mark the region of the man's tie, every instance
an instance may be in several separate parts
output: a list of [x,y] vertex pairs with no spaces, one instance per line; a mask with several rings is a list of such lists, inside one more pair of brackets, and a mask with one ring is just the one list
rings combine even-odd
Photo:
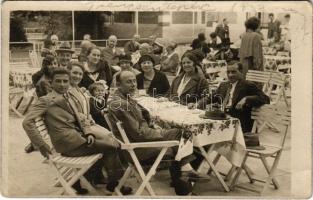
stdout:
[[225,109],[230,99],[230,92],[232,88],[232,84],[230,84],[226,92],[226,95],[223,102],[223,108]]

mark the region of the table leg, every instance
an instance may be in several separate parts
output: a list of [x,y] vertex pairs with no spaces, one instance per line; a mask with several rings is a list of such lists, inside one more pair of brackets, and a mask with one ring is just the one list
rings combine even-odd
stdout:
[[199,147],[199,148],[201,151],[201,152],[205,159],[208,163],[210,167],[218,179],[221,184],[225,190],[225,191],[229,192],[230,190],[227,184],[226,184],[221,176],[215,167],[212,161],[210,160],[209,155],[211,151],[213,148],[214,144],[213,144],[208,152],[208,153],[205,151],[203,147]]

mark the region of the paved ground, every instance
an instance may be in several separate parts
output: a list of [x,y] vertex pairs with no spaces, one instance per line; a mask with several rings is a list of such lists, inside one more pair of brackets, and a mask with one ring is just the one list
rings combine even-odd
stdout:
[[[4,171],[8,169],[8,173],[2,179],[6,181],[7,191],[3,191],[3,195],[13,197],[30,197],[47,196],[54,197],[59,196],[62,188],[52,187],[56,176],[55,171],[47,164],[42,163],[43,159],[38,151],[27,155],[24,151],[24,148],[29,142],[27,137],[23,130],[21,125],[22,119],[17,117],[12,114],[10,117],[10,131],[6,133],[9,134],[8,149],[6,159],[8,166]],[[291,148],[290,143],[290,133],[288,133],[285,147],[280,161],[277,179],[280,184],[280,189],[274,190],[271,186],[264,195],[275,196],[288,196],[290,193],[290,178],[292,172],[290,168],[290,152]],[[201,181],[194,185],[194,193],[200,196],[258,196],[257,194],[241,189],[236,189],[228,193],[224,192],[221,186],[213,176],[211,181]],[[152,185],[158,195],[167,196],[174,196],[174,191],[169,185],[169,174],[167,170],[164,170],[157,173],[159,174],[153,178]],[[248,165],[254,170],[255,174],[261,174],[265,175],[265,170],[264,170],[261,162],[252,159],[248,161]],[[261,143],[276,143],[279,139],[279,134],[270,132],[261,136]],[[227,172],[230,166],[225,159],[222,159],[218,164],[218,169],[223,172]],[[239,182],[248,182],[248,180],[244,173],[243,174]],[[104,187],[96,188],[100,194],[104,196]],[[133,180],[127,184],[134,186],[139,185]],[[248,186],[252,186],[249,182]],[[257,186],[259,184],[253,184]],[[282,107],[284,106],[281,102]]]

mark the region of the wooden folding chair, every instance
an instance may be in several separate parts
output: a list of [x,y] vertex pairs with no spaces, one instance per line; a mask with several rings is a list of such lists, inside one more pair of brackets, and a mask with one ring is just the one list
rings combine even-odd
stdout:
[[[245,171],[251,183],[255,181],[261,182],[265,183],[261,191],[261,195],[265,191],[269,184],[273,185],[275,189],[279,189],[279,184],[275,178],[275,174],[283,149],[287,134],[290,123],[291,114],[290,110],[285,110],[279,109],[272,105],[265,105],[260,108],[252,111],[252,119],[255,120],[252,132],[256,132],[258,124],[257,122],[258,120],[265,121],[269,121],[274,122],[283,126],[283,130],[281,132],[282,136],[280,141],[278,145],[266,144],[261,144],[266,148],[263,150],[256,150],[247,148],[247,151],[241,166],[237,171],[232,181],[231,186],[231,190],[235,187],[242,170],[246,170]],[[247,158],[257,158],[261,160],[268,174],[268,176],[265,180],[261,180],[256,178],[251,175],[251,171],[246,164]],[[267,158],[275,158],[271,167],[270,167],[267,161]],[[259,191],[241,186],[237,186],[239,187],[253,191],[260,192]]]
[[[55,152],[48,158],[48,162],[57,173],[57,180],[54,186],[56,187],[61,185],[64,190],[62,193],[67,193],[68,195],[75,196],[77,195],[75,191],[72,187],[73,184],[79,180],[80,180],[82,184],[86,186],[89,191],[97,194],[97,191],[93,187],[86,179],[83,175],[90,167],[102,157],[102,154],[96,154],[88,156],[76,157],[67,157],[59,155]],[[35,120],[36,122],[36,127],[39,131],[41,135],[48,145],[49,144],[51,148],[52,146],[50,139],[48,135],[46,126],[42,118],[39,118]]]
[[[122,126],[122,122],[118,121],[116,124],[120,134],[122,135],[123,143],[121,140],[121,149],[126,150],[130,155],[132,160],[128,162],[129,165],[125,172],[123,176],[120,180],[118,185],[115,189],[116,194],[122,196],[122,193],[120,191],[121,188],[132,174],[135,174],[136,179],[141,183],[134,195],[136,196],[141,195],[145,188],[151,196],[155,196],[155,193],[149,181],[156,172],[157,168],[165,154],[170,147],[178,146],[180,142],[176,141],[164,141],[146,142],[130,143],[130,142],[124,129]],[[138,148],[162,148],[159,154],[150,169],[147,173],[145,173],[136,155],[134,149]],[[112,131],[112,124],[111,124],[107,114],[105,114],[105,118]]]
[[246,75],[246,80],[253,82],[262,84],[262,90],[263,92],[268,93],[267,92],[269,88],[269,83],[271,76],[271,72],[267,71],[266,71],[248,70],[248,71]]
[[273,90],[272,92],[273,87],[276,87],[277,94],[276,99],[275,97],[271,103],[272,104],[277,104],[282,97],[284,98],[284,101],[287,107],[289,106],[286,95],[285,90],[286,86],[285,88],[287,76],[279,72],[272,72],[271,75],[270,82],[269,80],[270,90],[268,94],[271,98]]

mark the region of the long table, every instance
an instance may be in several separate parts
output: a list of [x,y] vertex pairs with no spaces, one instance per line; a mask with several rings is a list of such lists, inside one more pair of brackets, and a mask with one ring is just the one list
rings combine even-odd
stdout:
[[[226,191],[230,191],[209,157],[213,150],[224,156],[225,158],[235,166],[240,167],[244,157],[246,149],[242,131],[241,132],[240,122],[238,119],[230,117],[224,120],[213,120],[200,118],[199,115],[204,113],[204,111],[195,109],[196,110],[190,110],[185,106],[172,102],[167,101],[165,102],[158,102],[158,100],[153,97],[136,97],[137,102],[149,111],[152,117],[152,120],[163,128],[180,128],[184,130],[188,130],[192,132],[192,135],[188,138],[181,138],[177,154],[175,159],[180,160],[184,157],[193,153],[193,148],[194,146],[199,148],[206,161],[209,165]],[[205,150],[204,146],[211,145],[209,150]]]

